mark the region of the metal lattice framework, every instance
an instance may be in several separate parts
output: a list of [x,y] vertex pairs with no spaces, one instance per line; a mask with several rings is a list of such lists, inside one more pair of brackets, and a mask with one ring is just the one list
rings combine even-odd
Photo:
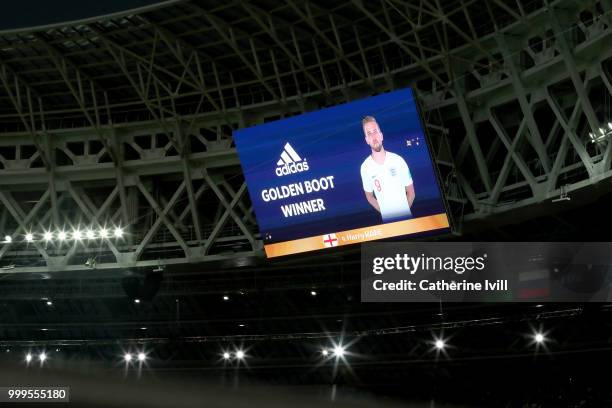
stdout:
[[86,269],[85,260],[96,258],[96,268],[131,267],[261,255],[261,242],[231,137],[232,130],[397,88],[414,86],[422,103],[448,198],[459,218],[467,221],[530,206],[586,187],[610,185],[612,146],[606,139],[593,144],[588,136],[610,121],[612,34],[612,1],[548,1],[502,0],[327,2],[285,0],[281,2],[243,2],[173,1],[129,12],[71,23],[0,33],[0,233],[15,235],[71,226],[121,225],[128,229],[127,239],[100,244],[52,245],[14,241],[0,246],[0,265],[12,272],[38,272]]

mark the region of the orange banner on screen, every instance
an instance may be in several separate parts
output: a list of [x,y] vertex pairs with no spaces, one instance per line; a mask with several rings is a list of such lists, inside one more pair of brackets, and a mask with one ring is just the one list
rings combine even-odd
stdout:
[[448,216],[444,213],[419,218],[361,228],[337,232],[331,232],[326,234],[300,239],[265,245],[264,248],[268,258],[346,245],[400,236],[441,229],[449,227]]

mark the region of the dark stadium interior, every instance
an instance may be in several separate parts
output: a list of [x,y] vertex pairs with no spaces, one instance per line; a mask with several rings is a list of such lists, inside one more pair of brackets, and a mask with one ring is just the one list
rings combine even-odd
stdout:
[[[235,130],[406,87],[416,89],[453,227],[453,234],[421,236],[425,241],[523,241],[608,242],[612,228],[612,140],[591,136],[612,121],[612,2],[608,0],[296,1],[190,1],[108,3],[102,10],[82,8],[54,16],[17,20],[1,24],[0,39],[0,237],[74,226],[123,225],[126,235],[121,244],[96,246],[36,245],[15,239],[0,243],[0,385],[70,382],[75,401],[90,406],[163,406],[165,400],[152,397],[162,384],[183,394],[175,406],[196,406],[187,392],[214,406],[287,406],[294,396],[296,407],[335,402],[339,406],[493,407],[612,407],[612,390],[607,373],[612,362],[612,305],[607,303],[362,303],[360,245],[267,259],[232,137]],[[146,352],[146,361],[126,368],[123,354]],[[326,358],[320,353],[341,345],[347,350],[343,358]],[[223,352],[245,351],[244,358],[224,360]],[[546,334],[545,345],[533,344],[537,331]],[[109,393],[88,394],[95,383]],[[127,405],[128,389],[141,392]],[[441,352],[434,343],[443,337],[447,345]]]

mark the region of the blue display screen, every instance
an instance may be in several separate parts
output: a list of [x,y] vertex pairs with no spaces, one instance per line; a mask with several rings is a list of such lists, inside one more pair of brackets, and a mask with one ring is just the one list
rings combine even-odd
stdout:
[[[406,89],[363,99],[236,131],[234,138],[263,241],[269,256],[319,249],[313,239],[321,241],[322,248],[395,236],[448,230],[449,226],[444,203],[412,90]],[[268,246],[295,240],[294,244],[280,251],[268,251]],[[337,241],[322,242],[332,235]],[[347,239],[351,233],[354,239]]]

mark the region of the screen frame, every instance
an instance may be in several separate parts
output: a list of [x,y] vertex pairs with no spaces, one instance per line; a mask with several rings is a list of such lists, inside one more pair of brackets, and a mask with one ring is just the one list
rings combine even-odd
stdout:
[[[399,92],[405,92],[411,97],[414,110],[418,118],[418,125],[425,140],[425,146],[427,150],[427,157],[433,171],[433,176],[443,212],[436,215],[446,217],[444,226],[396,235],[392,235],[375,239],[368,239],[352,242],[347,242],[342,239],[342,243],[332,246],[304,249],[299,248],[298,245],[312,245],[312,242],[308,244],[297,244],[298,240],[304,242],[324,235],[319,234],[293,238],[278,242],[266,243],[264,236],[268,232],[259,230],[260,236],[267,259],[282,258],[289,256],[339,247],[346,248],[362,243],[391,240],[414,240],[419,238],[442,237],[455,232],[454,222],[443,186],[440,170],[434,158],[433,146],[429,132],[424,120],[422,104],[418,97],[414,87],[405,87],[362,97],[308,111],[297,111],[286,117],[278,117],[236,130],[236,132],[290,119],[296,117],[345,105],[349,105],[357,101]],[[356,228],[354,231],[361,229],[381,227],[388,224],[384,222]],[[276,249],[279,245],[290,246],[295,243],[293,252],[287,249],[281,250],[282,254]],[[239,160],[246,183],[247,181],[246,173],[242,160]],[[331,232],[329,234],[344,233],[350,233],[350,229]],[[260,228],[259,221],[257,215],[257,210],[253,204],[253,212]],[[252,202],[251,188],[247,182],[247,191]],[[422,216],[411,220],[425,219],[431,216]],[[238,144],[234,141],[239,158],[240,154]],[[331,251],[324,251],[325,254]]]
[[[450,234],[456,233],[456,227],[453,215],[450,209],[447,198],[447,191],[443,186],[442,179],[439,167],[433,155],[434,153],[433,145],[431,141],[428,127],[424,120],[424,110],[421,101],[417,98],[416,88],[411,86],[403,89],[410,89],[418,113],[419,119],[425,138],[431,163],[432,163],[436,177],[436,182],[438,186],[449,223]],[[453,172],[456,167],[454,161],[452,163]],[[391,92],[400,91],[398,90],[392,90]],[[443,237],[443,234],[439,235]],[[405,235],[400,237],[406,237]],[[450,152],[450,145],[449,150]]]

